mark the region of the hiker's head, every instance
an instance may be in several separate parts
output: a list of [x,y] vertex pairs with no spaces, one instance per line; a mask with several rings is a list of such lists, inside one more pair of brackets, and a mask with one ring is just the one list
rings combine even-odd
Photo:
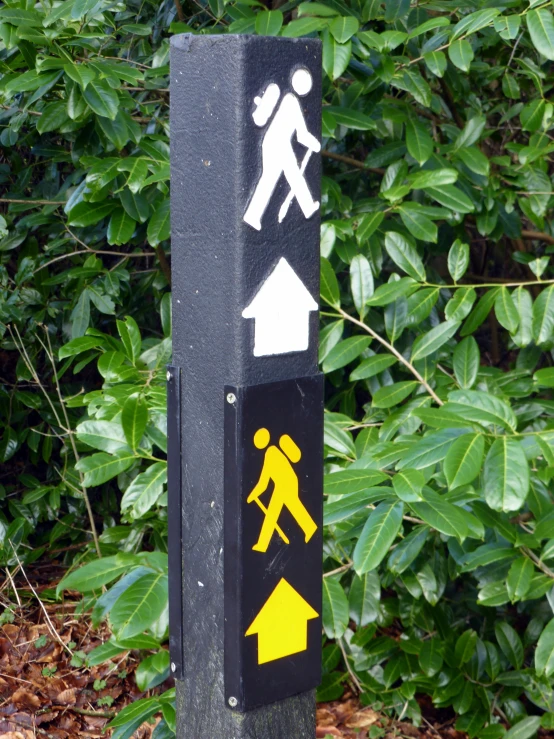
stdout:
[[312,77],[309,71],[303,67],[294,72],[292,79],[292,86],[297,95],[304,96],[308,94],[312,87]]
[[269,431],[265,428],[261,428],[256,431],[254,438],[254,445],[259,449],[265,449],[268,445],[270,441],[270,435]]

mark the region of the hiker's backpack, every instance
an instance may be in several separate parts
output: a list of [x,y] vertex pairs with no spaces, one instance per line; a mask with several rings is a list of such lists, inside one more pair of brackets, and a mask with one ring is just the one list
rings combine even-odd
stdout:
[[273,113],[279,99],[280,94],[280,90],[277,84],[271,83],[266,89],[261,97],[255,97],[254,100],[256,107],[252,116],[255,123],[259,128],[265,126]]
[[279,445],[282,450],[290,460],[294,463],[298,462],[301,458],[301,452],[299,448],[293,440],[288,434],[285,434],[280,437],[279,441]]

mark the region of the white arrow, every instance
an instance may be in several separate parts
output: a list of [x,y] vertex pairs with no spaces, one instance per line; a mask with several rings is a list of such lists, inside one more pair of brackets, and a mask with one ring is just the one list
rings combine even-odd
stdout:
[[318,305],[303,283],[286,260],[282,257],[272,272],[259,289],[251,303],[243,310],[242,317],[255,319],[254,356],[266,356],[307,350],[309,345],[309,313],[318,310]]

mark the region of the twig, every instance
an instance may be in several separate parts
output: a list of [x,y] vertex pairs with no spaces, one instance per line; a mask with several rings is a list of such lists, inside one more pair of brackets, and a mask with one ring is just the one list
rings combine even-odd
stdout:
[[0,673],[0,677],[6,678],[12,680],[24,683],[33,685],[36,687],[35,683],[31,681],[15,677],[4,673]]
[[352,567],[353,565],[353,561],[331,571],[327,572],[323,574],[323,577],[329,577],[346,571]]
[[21,609],[22,603],[20,597],[8,567],[6,565],[5,570],[8,578],[10,582],[16,598],[18,605]]
[[[76,462],[80,460],[68,415],[65,403],[62,396],[59,382],[57,377],[55,361],[53,354],[49,333],[47,327],[43,326],[48,344],[48,350],[37,334],[38,340],[44,348],[52,366],[54,382],[68,431],[69,439]],[[80,482],[83,496],[87,510],[92,535],[98,557],[102,557],[93,513],[88,494],[85,486],[82,472],[79,471]]]
[[160,263],[160,267],[170,287],[171,287],[171,269],[166,257],[165,253],[163,249],[159,243],[155,249],[156,254]]
[[526,547],[522,547],[521,551],[525,555],[532,560],[539,569],[545,574],[552,579],[554,579],[554,572],[544,564],[538,556],[531,550]]
[[185,15],[183,9],[181,5],[180,0],[174,0],[174,2],[179,20],[179,21],[184,22],[185,22]]
[[422,718],[425,723],[433,733],[440,737],[440,734],[435,728],[426,718],[422,716]]
[[544,232],[527,230],[522,230],[521,233],[522,238],[528,240],[540,240],[544,241],[549,244],[554,244],[554,237]]
[[24,204],[37,205],[65,205],[67,201],[38,200],[28,199],[18,199],[4,198],[0,198],[0,203]]
[[428,383],[408,360],[405,359],[403,355],[371,328],[361,321],[355,318],[339,307],[337,310],[342,317],[350,321],[358,326],[368,333],[396,357],[400,362],[406,366],[409,370],[423,386],[437,404],[442,407],[443,401],[437,395]]
[[87,253],[88,254],[115,256],[123,257],[124,259],[131,258],[150,258],[154,255],[151,253],[146,253],[142,252],[138,253],[124,253],[112,251],[96,250],[88,246],[86,249],[76,251],[56,257],[37,268],[33,273],[34,274],[51,265],[59,261],[78,255]]
[[82,709],[75,706],[69,706],[69,710],[73,712],[81,715],[93,717],[110,718],[114,718],[118,713],[114,711],[98,711],[87,709]]
[[350,677],[360,694],[363,693],[363,688],[357,677],[352,669],[351,665],[349,663],[347,654],[343,644],[343,640],[339,638],[338,643],[341,650],[346,667]]
[[321,152],[322,156],[341,162],[360,169],[372,172],[379,174],[384,174],[386,169],[380,168],[376,168],[367,166],[363,163],[357,160],[347,156],[325,150]]
[[24,577],[28,584],[31,591],[38,602],[46,621],[49,630],[53,638],[73,657],[73,653],[69,647],[63,642],[50,618],[48,613],[35,589],[29,580],[17,553],[16,549],[10,539],[8,540],[20,567]]

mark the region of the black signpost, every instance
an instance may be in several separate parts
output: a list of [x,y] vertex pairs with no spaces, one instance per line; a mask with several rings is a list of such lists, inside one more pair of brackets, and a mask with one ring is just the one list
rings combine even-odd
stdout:
[[173,364],[168,370],[170,581],[170,652],[177,688],[177,739],[313,739],[315,732],[315,690],[321,673],[322,426],[323,386],[317,371],[317,303],[319,292],[319,240],[321,77],[320,45],[317,40],[237,36],[177,36],[171,40],[171,182],[172,218]]

